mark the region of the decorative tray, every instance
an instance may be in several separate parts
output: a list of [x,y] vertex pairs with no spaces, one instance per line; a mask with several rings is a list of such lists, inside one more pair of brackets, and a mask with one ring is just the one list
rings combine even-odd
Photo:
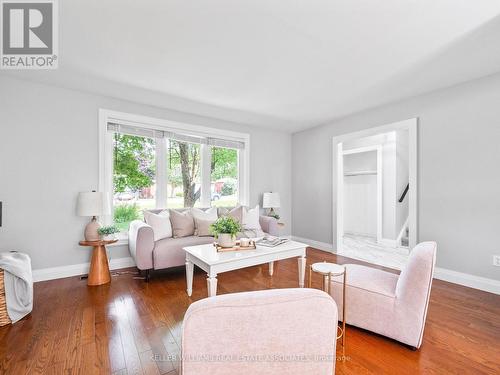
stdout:
[[240,241],[236,241],[236,245],[232,247],[221,247],[218,243],[214,242],[214,246],[216,247],[218,253],[219,252],[239,251],[247,250],[251,250],[256,249],[255,241],[251,240],[250,239],[249,246],[240,246]]

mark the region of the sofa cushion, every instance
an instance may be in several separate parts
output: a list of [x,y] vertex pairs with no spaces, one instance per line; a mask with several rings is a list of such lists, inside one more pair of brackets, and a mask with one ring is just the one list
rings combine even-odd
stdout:
[[213,207],[204,211],[198,208],[192,208],[191,212],[193,216],[195,225],[195,235],[200,236],[210,236],[211,234],[209,230],[210,225],[215,222],[218,218],[218,211],[217,207]]
[[149,211],[145,210],[144,215],[145,222],[152,227],[153,231],[154,241],[157,241],[161,239],[166,238],[172,237],[172,226],[170,220],[170,215],[169,210],[164,210],[157,214]]
[[171,224],[172,224],[173,237],[176,238],[191,236],[194,234],[195,229],[193,216],[189,210],[184,212],[180,212],[176,210],[171,210],[170,215]]
[[207,237],[187,236],[189,237],[177,238],[168,238],[160,240],[155,243],[155,247],[153,251],[154,269],[160,269],[184,265],[186,257],[183,247],[214,243],[214,237]]

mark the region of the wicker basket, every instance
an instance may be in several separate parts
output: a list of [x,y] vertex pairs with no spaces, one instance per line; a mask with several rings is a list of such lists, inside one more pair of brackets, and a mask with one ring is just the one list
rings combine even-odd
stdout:
[[5,326],[3,325],[11,324],[11,321],[8,315],[6,301],[4,283],[4,272],[1,268],[0,271],[0,326]]

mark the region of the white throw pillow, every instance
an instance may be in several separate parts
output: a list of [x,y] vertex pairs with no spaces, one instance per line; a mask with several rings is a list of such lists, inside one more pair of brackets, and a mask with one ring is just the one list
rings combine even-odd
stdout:
[[243,208],[242,221],[242,225],[244,230],[250,230],[254,229],[261,230],[260,221],[259,223],[260,213],[260,207],[258,204],[255,208],[251,209],[249,209],[245,207]]
[[172,238],[172,227],[170,219],[170,214],[169,210],[164,210],[157,214],[148,211],[144,211],[144,218],[146,223],[152,227],[154,238],[154,242],[164,238]]
[[204,211],[198,208],[191,208],[191,212],[192,216],[196,219],[207,220],[216,221],[218,218],[218,212],[217,207],[212,207]]

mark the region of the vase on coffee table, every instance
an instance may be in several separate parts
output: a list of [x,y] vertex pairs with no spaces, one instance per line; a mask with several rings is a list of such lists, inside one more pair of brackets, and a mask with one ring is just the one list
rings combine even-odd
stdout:
[[228,248],[233,247],[236,245],[236,241],[235,237],[232,236],[234,235],[227,233],[221,233],[220,235],[219,233],[217,240],[218,240],[218,244],[222,247]]

